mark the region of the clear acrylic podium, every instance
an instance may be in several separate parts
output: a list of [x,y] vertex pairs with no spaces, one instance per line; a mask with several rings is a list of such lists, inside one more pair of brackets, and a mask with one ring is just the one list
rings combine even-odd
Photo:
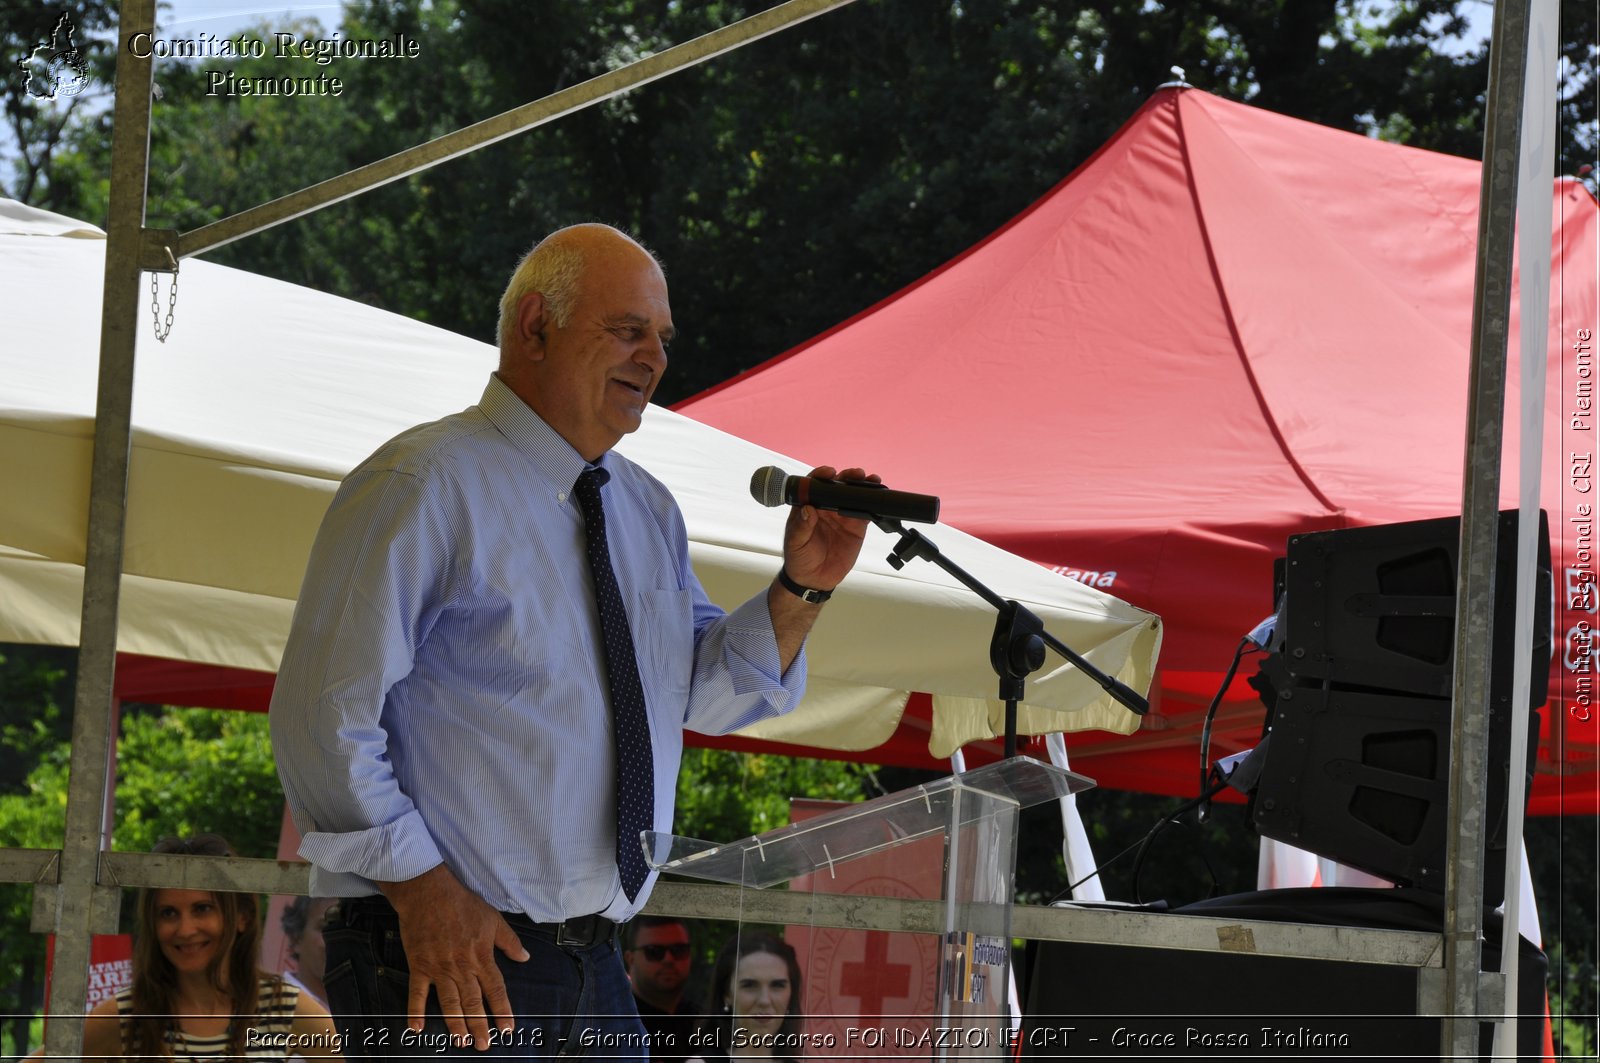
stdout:
[[[802,1044],[778,1047],[777,1054],[818,1058],[900,1057],[942,1059],[1004,1057],[1011,1033],[1010,938],[1019,811],[1090,788],[1092,779],[1029,759],[1018,757],[859,804],[841,805],[771,832],[723,845],[648,832],[643,836],[647,856],[662,872],[739,886],[736,907],[727,914],[740,932],[775,929],[797,953],[802,982],[799,995],[805,1015]],[[755,891],[785,889],[810,895],[809,903],[788,905],[781,920]],[[708,988],[708,1010],[721,1008],[725,986]]]

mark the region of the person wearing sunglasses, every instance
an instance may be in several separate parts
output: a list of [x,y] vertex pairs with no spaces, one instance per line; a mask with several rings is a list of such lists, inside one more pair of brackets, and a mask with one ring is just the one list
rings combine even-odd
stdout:
[[653,1063],[680,1063],[692,1053],[690,1038],[702,1009],[699,1003],[687,994],[691,960],[691,938],[686,924],[672,917],[640,916],[626,924],[623,960],[640,1016],[650,1036],[650,1057]]

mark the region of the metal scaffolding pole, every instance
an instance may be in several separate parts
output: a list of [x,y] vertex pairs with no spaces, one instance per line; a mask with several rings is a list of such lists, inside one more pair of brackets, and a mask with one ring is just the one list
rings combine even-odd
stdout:
[[[228,870],[187,863],[206,859],[106,853],[105,809],[113,752],[113,684],[131,429],[132,384],[141,269],[171,270],[173,261],[261,231],[547,122],[845,5],[852,0],[795,0],[577,86],[190,233],[155,232],[144,227],[153,67],[127,47],[131,34],[154,30],[154,0],[123,0],[120,19],[101,351],[66,831],[58,863],[50,851],[16,852],[0,863],[0,870],[36,880],[35,927],[57,932],[51,1012],[59,1017],[83,1013],[91,934],[115,931],[121,887],[218,880],[252,891],[270,885],[303,887],[302,871]],[[1457,713],[1452,740],[1451,826],[1443,968],[1445,1010],[1442,1055],[1475,1057],[1480,1011],[1481,861],[1495,545],[1514,204],[1529,0],[1504,0],[1496,5],[1486,128],[1464,496],[1455,683]],[[82,1023],[56,1022],[47,1030],[46,1053],[73,1059],[81,1050]]]
[[1502,977],[1481,975],[1483,868],[1495,588],[1495,571],[1517,177],[1530,0],[1500,0],[1494,12],[1480,197],[1458,581],[1445,888],[1444,949],[1444,1013],[1441,1028],[1441,1058],[1477,1058],[1480,1015],[1504,1014],[1506,991]]
[[[50,1001],[54,1014],[74,1016],[84,1013],[91,935],[115,932],[121,892],[99,882],[98,862],[101,849],[110,845],[105,820],[109,779],[114,778],[113,687],[130,447],[133,374],[140,278],[139,249],[144,226],[153,68],[150,57],[139,58],[127,44],[132,33],[153,29],[155,0],[125,0],[121,10],[114,110],[112,175],[101,322],[100,372],[97,399],[68,796],[58,886],[36,886],[35,921],[52,896],[54,904],[47,923],[57,932]],[[80,1052],[82,1022],[48,1024],[45,1051],[66,1058]]]
[[[853,0],[793,0],[574,87],[186,235],[145,228],[154,61],[128,46],[134,33],[154,33],[155,0],[125,0],[120,10],[113,118],[112,168],[101,328],[101,348],[66,825],[58,863],[30,851],[0,865],[18,864],[35,884],[33,930],[56,933],[50,1012],[58,1017],[83,1015],[92,935],[117,932],[121,886],[183,881],[179,871],[190,856],[157,863],[158,877],[128,881],[116,871],[147,866],[101,850],[109,849],[109,780],[114,778],[114,679],[131,439],[131,415],[141,270],[173,271],[178,257],[195,254],[328,206],[694,65],[847,4]],[[81,1054],[82,1022],[54,1022],[47,1027],[45,1053],[71,1059]]]

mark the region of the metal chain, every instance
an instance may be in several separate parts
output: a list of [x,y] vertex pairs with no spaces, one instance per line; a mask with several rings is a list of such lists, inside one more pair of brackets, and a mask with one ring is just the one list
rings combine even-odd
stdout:
[[158,273],[151,271],[151,309],[155,336],[158,341],[164,344],[173,327],[178,288],[178,265],[169,248],[167,252],[172,264],[172,280],[164,326],[160,314],[159,304]]

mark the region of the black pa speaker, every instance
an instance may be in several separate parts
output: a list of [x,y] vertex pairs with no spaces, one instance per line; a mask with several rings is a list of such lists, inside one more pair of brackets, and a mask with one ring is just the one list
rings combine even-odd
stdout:
[[[1176,1059],[1218,1061],[1243,1058],[1291,1061],[1330,1060],[1438,1060],[1441,1019],[1419,1012],[1420,971],[1417,967],[1258,955],[1254,953],[1060,941],[1029,942],[1022,997],[1026,1002],[1020,1036],[1023,1059],[1126,1060]],[[1162,914],[1122,911],[1107,914],[1130,923],[1128,938],[1192,915],[1233,920],[1358,927],[1439,933],[1444,923],[1444,899],[1417,889],[1316,888],[1267,891],[1209,899]],[[1518,1059],[1537,1059],[1543,1039],[1546,955],[1520,936],[1517,993],[1508,993],[1508,1009],[1519,1012]],[[1484,971],[1500,971],[1500,916],[1485,909],[1482,961]],[[1480,1023],[1480,1059],[1491,1058],[1493,1023]]]
[[[1259,833],[1400,883],[1442,892],[1446,854],[1459,518],[1314,533],[1291,538],[1281,576],[1282,597],[1275,641],[1254,682],[1269,710],[1264,767],[1252,798],[1252,818]],[[1491,673],[1484,899],[1491,906],[1501,902],[1508,798],[1518,513],[1500,514],[1494,607],[1494,665]],[[1530,709],[1545,703],[1551,648],[1551,567],[1547,518],[1540,513]],[[1538,715],[1530,712],[1527,773],[1531,774],[1538,737]]]

